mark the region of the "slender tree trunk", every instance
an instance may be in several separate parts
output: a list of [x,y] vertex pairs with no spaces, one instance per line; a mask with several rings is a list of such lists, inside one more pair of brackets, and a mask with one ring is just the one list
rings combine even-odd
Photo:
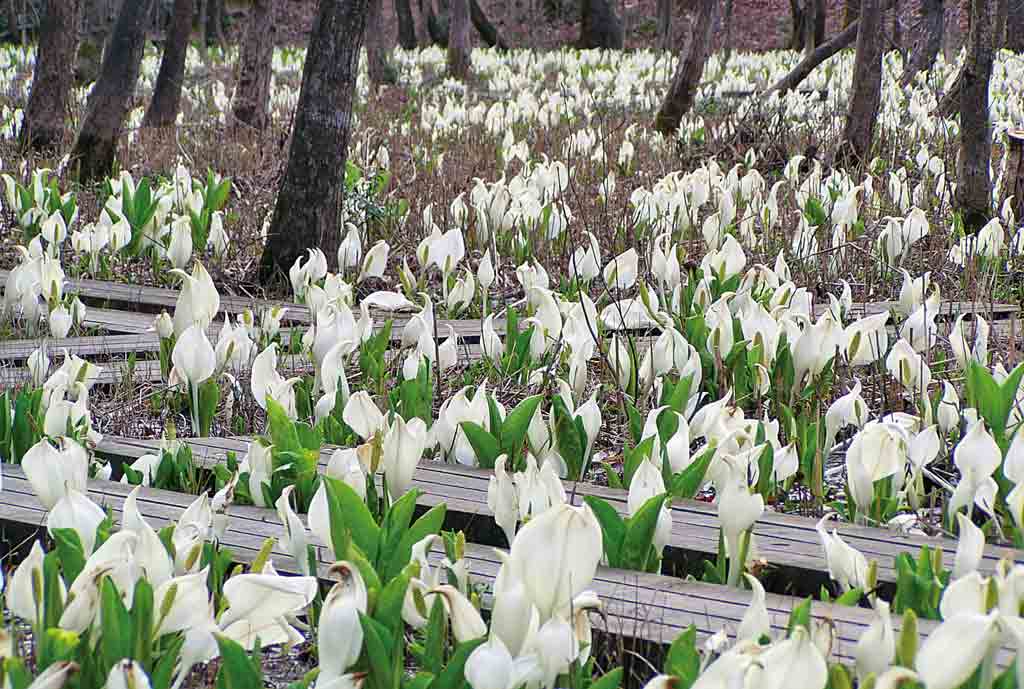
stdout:
[[1013,210],[1015,219],[1018,224],[1024,221],[1024,129],[1015,129],[1008,132],[1008,150],[1006,154],[1008,157],[1004,187],[1009,198],[1013,199],[1011,206]]
[[460,80],[465,80],[469,77],[471,64],[470,49],[470,33],[469,0],[452,0],[449,17],[448,54],[448,68],[451,75]]
[[823,44],[825,40],[825,36],[827,12],[827,5],[825,0],[811,0],[811,3],[814,7],[814,43],[815,47]]
[[79,0],[81,21],[80,25],[78,49],[75,68],[75,79],[78,84],[89,84],[98,78],[104,50],[104,45],[111,30],[116,13],[110,7],[115,0]]
[[854,42],[858,35],[859,20],[856,20],[828,42],[818,47],[810,56],[806,56],[786,75],[773,85],[769,92],[778,91],[783,94],[797,87],[817,66]]
[[382,10],[383,0],[370,0],[368,5],[366,41],[368,68],[368,73],[371,83],[377,85],[397,83],[397,74],[388,61],[387,52],[385,48],[382,21]]
[[615,12],[611,0],[582,0],[581,7],[581,29],[578,41],[578,47],[582,49],[596,48],[611,49],[622,49],[624,41],[624,36],[622,24]]
[[224,0],[210,0],[210,4],[208,21],[217,45],[223,48],[226,43],[224,32],[224,25],[225,13]]
[[700,82],[704,67],[712,46],[712,35],[715,23],[718,4],[716,0],[697,0],[695,10],[696,16],[690,24],[690,28],[680,47],[678,64],[675,74],[654,121],[654,129],[666,136],[673,135],[678,129],[683,116],[689,111],[693,104],[696,89]]
[[330,266],[336,267],[342,228],[339,218],[344,187],[347,153],[352,121],[352,102],[356,87],[360,51],[366,24],[368,0],[320,0],[317,15],[309,41],[286,171],[278,195],[260,268],[260,279],[264,282],[285,279],[296,258],[303,255],[308,248],[319,247],[326,255]]
[[126,0],[122,4],[109,45],[104,55],[100,76],[88,98],[86,115],[72,153],[72,159],[78,161],[80,181],[91,181],[109,173],[113,166],[118,140],[133,99],[145,42],[145,28],[153,0]]
[[733,48],[732,37],[732,32],[734,5],[734,0],[725,0],[723,21],[724,25],[724,54],[722,62],[722,70],[724,70],[730,61]]
[[1024,53],[1024,0],[1008,0],[1006,31],[1006,39],[1005,48],[1018,53]]
[[807,15],[804,4],[805,0],[790,0],[791,13],[793,22],[791,35],[788,47],[792,50],[803,50],[805,44],[807,32]]
[[421,0],[420,4],[421,14],[425,17],[425,21],[431,44],[447,47],[448,43],[448,31],[449,33],[448,19],[446,16],[440,15],[436,12],[432,0],[427,0],[426,7]]
[[269,122],[269,92],[276,25],[274,18],[274,0],[255,0],[252,5],[249,20],[239,61],[240,69],[233,110],[236,121],[250,126],[258,130],[264,129]]
[[837,154],[840,159],[864,161],[869,155],[873,139],[874,125],[878,115],[881,91],[882,61],[881,31],[882,15],[878,0],[862,0],[850,103],[843,137]]
[[859,0],[844,0],[843,7],[843,20],[842,25],[844,29],[848,27],[859,19],[860,13],[860,4]]
[[995,0],[994,7],[992,42],[994,50],[1000,50],[1006,43],[1006,32],[1008,21],[1008,13],[1009,9],[1008,0]]
[[194,0],[175,0],[171,23],[168,30],[158,75],[152,99],[143,120],[143,127],[165,127],[174,125],[178,114],[189,40],[195,6]]
[[804,36],[802,40],[802,45],[805,56],[812,54],[817,45],[815,38],[816,33],[818,9],[816,0],[805,0],[803,22],[803,28]]
[[400,46],[408,51],[417,48],[417,41],[415,24],[409,0],[394,0],[394,4],[398,25],[398,41]]
[[901,78],[901,86],[908,86],[920,71],[930,72],[941,47],[943,30],[943,19],[944,15],[943,0],[921,0],[918,10],[918,14],[913,32],[915,36],[912,46],[909,60],[904,68],[904,72]]
[[962,69],[962,86],[959,97],[960,115],[959,153],[957,163],[956,207],[961,212],[965,227],[976,230],[987,222],[991,214],[990,201],[991,185],[990,180],[991,136],[989,118],[989,87],[993,66],[993,54],[989,0],[971,0],[971,21],[967,56]]
[[487,16],[479,4],[478,0],[470,0],[470,17],[473,24],[483,41],[490,47],[496,47],[502,51],[509,50],[510,46],[508,42],[500,34],[497,29],[489,20]]
[[59,145],[63,137],[69,97],[72,86],[77,48],[78,0],[47,0],[44,17],[40,28],[38,53],[30,92],[21,133],[21,142],[24,147],[37,150],[53,148]]
[[[209,24],[208,20],[210,9],[210,0],[199,0],[199,10],[198,23],[200,35],[199,38],[199,48],[202,61],[205,65],[209,66]],[[256,11],[252,8],[250,12]]]
[[659,42],[659,48],[662,50],[669,50],[671,46],[671,0],[658,0],[657,7],[657,19]]

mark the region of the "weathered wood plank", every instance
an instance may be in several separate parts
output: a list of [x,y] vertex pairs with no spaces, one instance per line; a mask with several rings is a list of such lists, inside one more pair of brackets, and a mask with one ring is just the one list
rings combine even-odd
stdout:
[[[599,568],[592,587],[605,603],[605,619],[595,616],[592,620],[596,627],[632,640],[667,644],[691,624],[697,626],[699,642],[722,629],[734,633],[750,601],[750,592],[670,577],[603,568]],[[281,537],[283,529],[273,509],[233,506],[229,511],[230,521],[222,543],[241,562],[251,562],[265,539]],[[6,465],[4,491],[0,493],[0,520],[40,529],[44,527],[46,514],[19,467]],[[851,663],[856,642],[871,621],[872,613],[865,609],[814,603],[811,612],[817,620],[831,622],[838,633],[832,651],[835,660]],[[141,489],[137,504],[140,511],[153,527],[159,529],[177,519],[193,497],[155,489]],[[491,604],[490,594],[501,561],[491,548],[467,543],[465,558],[472,581],[489,592],[482,597],[485,607]],[[99,504],[108,508],[119,522],[124,498],[132,487],[113,482],[92,480],[89,486],[89,496]],[[801,601],[789,596],[768,594],[767,604],[774,634],[784,634],[789,614]],[[278,571],[293,573],[297,571],[296,562],[276,545],[272,555]],[[318,547],[318,565],[322,576],[332,562],[327,561],[325,549]],[[935,622],[919,621],[919,632],[924,635],[934,629]],[[895,620],[898,634],[900,621]]]
[[[754,527],[759,555],[772,565],[820,576],[827,568],[814,519],[767,511]],[[450,512],[461,514],[465,520],[490,516],[487,500],[487,483],[492,472],[436,462],[423,462],[414,473],[414,485],[423,492],[421,501],[424,506],[446,503]],[[951,539],[905,535],[888,530],[834,522],[829,528],[835,528],[851,545],[878,562],[879,582],[892,583],[896,580],[895,557],[904,551],[916,555],[922,545],[941,548],[947,567],[952,565],[957,543]],[[714,558],[717,554],[719,523],[716,506],[702,501],[689,500],[673,502],[673,529],[668,551]],[[224,461],[227,451],[234,451],[240,459],[246,453],[248,445],[244,439],[207,438],[187,440],[197,460],[207,466]],[[103,455],[134,458],[159,448],[159,441],[107,437],[97,449]],[[585,495],[594,495],[609,501],[620,513],[627,513],[626,492],[585,483],[575,483],[569,490],[575,503],[579,504]],[[1002,558],[1021,561],[1024,553],[1010,548],[986,546],[981,569],[989,573]],[[332,449],[325,449],[321,455],[322,471],[326,468]]]

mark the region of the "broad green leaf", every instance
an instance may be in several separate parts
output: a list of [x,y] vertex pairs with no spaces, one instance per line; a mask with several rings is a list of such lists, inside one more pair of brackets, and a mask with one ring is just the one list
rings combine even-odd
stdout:
[[349,539],[342,534],[335,535],[336,530],[342,530],[350,534],[350,539],[371,562],[376,560],[380,534],[380,527],[376,524],[363,499],[349,486],[342,481],[324,475],[321,479],[325,482],[331,525],[332,542],[336,553],[344,553],[347,549],[346,544]]
[[674,686],[678,689],[690,689],[695,682],[700,670],[700,654],[697,647],[696,632],[696,627],[692,624],[671,643],[665,662],[664,669],[665,673],[676,677],[678,681]]
[[684,499],[692,499],[697,493],[703,484],[707,470],[714,456],[715,452],[713,448],[709,448],[699,454],[684,470],[673,476],[669,493],[675,498]]
[[398,574],[409,563],[412,547],[418,542],[429,535],[439,533],[444,523],[446,512],[446,505],[442,503],[430,509],[414,522],[410,528],[403,533],[398,545],[390,554],[384,573],[385,578],[389,578]]
[[222,683],[225,689],[250,689],[263,686],[263,679],[260,666],[248,655],[243,647],[236,642],[221,634],[214,634],[220,651],[221,666],[218,675],[218,686]]
[[480,425],[470,421],[464,421],[460,425],[475,453],[479,464],[483,468],[493,468],[500,451],[500,445],[498,440]]
[[584,497],[584,502],[590,507],[601,526],[604,551],[610,567],[620,567],[622,546],[627,533],[627,526],[625,522],[612,505],[600,497],[589,495]]
[[522,400],[511,413],[510,412],[502,424],[500,434],[500,443],[501,451],[509,455],[509,462],[514,460],[513,453],[517,452],[522,445],[527,434],[529,425],[543,398],[543,395],[535,395]]
[[652,546],[658,519],[668,494],[662,494],[648,499],[635,514],[628,520],[620,556],[621,566],[628,569],[645,571]]

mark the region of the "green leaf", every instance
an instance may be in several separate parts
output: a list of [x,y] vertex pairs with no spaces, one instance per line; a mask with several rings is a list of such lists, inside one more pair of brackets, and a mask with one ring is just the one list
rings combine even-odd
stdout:
[[585,503],[590,506],[601,527],[604,552],[610,567],[620,567],[622,546],[626,537],[627,529],[626,523],[611,504],[599,497],[587,494],[584,498]]
[[[383,558],[387,558],[395,551],[403,535],[408,530],[420,493],[416,488],[407,492],[390,506],[382,521],[380,532],[380,544],[377,553]],[[377,570],[381,570],[381,563],[377,563]]]
[[644,423],[639,411],[633,403],[633,402],[627,399],[624,404],[627,413],[629,430],[634,444],[639,444],[641,440]]
[[391,656],[393,643],[388,634],[388,630],[379,623],[360,612],[360,622],[364,631],[364,647],[369,663],[367,679],[371,687],[382,689],[390,689],[393,685],[393,662]]
[[500,444],[501,452],[507,454],[510,462],[514,460],[526,437],[529,426],[534,415],[543,399],[543,395],[535,395],[522,400],[511,413],[510,412],[502,424],[500,432]]
[[400,637],[403,629],[402,609],[411,577],[411,573],[407,571],[387,582],[377,599],[373,612],[374,618],[385,625],[394,637]]
[[397,575],[410,561],[412,547],[418,542],[429,535],[438,534],[443,526],[446,513],[446,505],[442,503],[433,507],[416,520],[410,528],[403,533],[398,545],[390,554],[384,573],[386,579]]
[[797,626],[803,626],[806,630],[810,631],[811,627],[811,598],[806,598],[792,610],[788,623],[787,630],[787,637],[791,635]]
[[[353,489],[342,481],[324,475],[321,480],[325,481],[325,490],[327,494],[331,528],[332,544],[337,555],[348,550],[346,541],[351,540],[365,555],[371,562],[376,560],[380,534],[380,528],[376,523],[363,500]],[[346,539],[344,533],[350,534]]]
[[500,453],[500,444],[498,440],[480,425],[470,421],[464,421],[460,425],[475,453],[479,464],[482,468],[493,469],[496,460]]
[[627,488],[631,485],[632,478],[636,471],[640,466],[642,461],[651,457],[656,436],[652,435],[638,444],[635,448],[624,448],[623,482]]
[[579,478],[583,463],[583,456],[586,446],[580,442],[579,434],[574,419],[569,413],[563,401],[559,396],[555,396],[552,401],[552,410],[555,416],[555,425],[556,447],[559,454],[567,464],[569,480],[575,480]]
[[676,689],[690,689],[695,682],[700,670],[700,654],[697,648],[696,635],[696,627],[692,624],[674,640],[670,647],[665,661],[664,672],[677,678]]
[[133,653],[134,629],[132,614],[126,609],[119,592],[112,579],[104,577],[101,587],[101,610],[102,630],[100,642],[100,649],[104,664],[108,668],[123,658],[131,658]]
[[224,689],[249,689],[263,686],[263,679],[260,666],[249,656],[241,645],[222,634],[214,634],[220,651],[221,665],[217,676],[218,686],[223,685]]
[[303,449],[299,439],[295,424],[289,417],[283,407],[272,398],[268,396],[266,403],[268,428],[271,440],[275,450],[280,452],[297,451]]
[[489,394],[486,398],[488,409],[489,432],[496,438],[501,439],[503,422],[496,400]]
[[613,669],[606,673],[598,679],[591,683],[589,689],[618,689],[622,686],[624,670],[619,667]]
[[835,599],[834,603],[839,605],[850,606],[857,606],[859,603],[863,595],[863,591],[859,588],[855,587],[846,592]]
[[648,499],[634,515],[628,519],[621,552],[621,566],[625,568],[643,571],[647,570],[647,563],[652,548],[657,522],[668,494],[662,494]]
[[684,470],[673,476],[669,492],[674,498],[685,499],[692,499],[696,495],[704,481],[706,473],[715,453],[713,448],[709,448],[698,455]]
[[465,665],[468,658],[475,649],[486,641],[485,637],[472,640],[459,644],[445,668],[436,678],[435,683],[438,687],[443,689],[460,687],[463,683]]
[[200,385],[198,393],[200,429],[200,434],[203,438],[209,436],[213,421],[215,417],[217,407],[220,397],[220,389],[215,378],[210,378]]
[[59,557],[65,580],[69,585],[74,582],[84,567],[86,560],[84,549],[77,531],[71,528],[55,528],[50,532],[54,542],[55,550]]

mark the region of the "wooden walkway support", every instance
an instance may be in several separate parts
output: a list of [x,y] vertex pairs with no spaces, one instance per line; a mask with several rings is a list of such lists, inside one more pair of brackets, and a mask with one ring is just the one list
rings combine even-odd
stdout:
[[[425,509],[444,502],[451,517],[476,540],[504,543],[493,523],[487,503],[487,486],[491,471],[435,462],[422,462],[414,474],[414,486],[422,491],[421,504]],[[759,555],[770,565],[818,581],[828,569],[814,519],[766,511],[754,528]],[[904,535],[890,530],[833,522],[829,528],[836,528],[847,542],[878,563],[879,582],[890,584],[896,583],[895,557],[904,551],[916,556],[922,545],[941,548],[946,566],[952,566],[957,544],[953,539]],[[719,525],[716,506],[703,501],[685,500],[672,503],[673,529],[667,551],[669,559],[697,556],[715,558],[718,549]],[[226,461],[227,452],[234,452],[241,461],[248,449],[248,440],[239,438],[186,439],[198,464],[208,467]],[[159,448],[159,441],[106,437],[96,451],[106,457],[129,461]],[[566,485],[576,505],[588,494],[608,500],[620,513],[627,513],[626,492],[586,483]],[[980,570],[990,573],[1001,558],[1024,562],[1024,553],[1011,548],[987,546]],[[333,447],[321,452],[321,471],[325,471]],[[481,526],[491,534],[473,530]]]

